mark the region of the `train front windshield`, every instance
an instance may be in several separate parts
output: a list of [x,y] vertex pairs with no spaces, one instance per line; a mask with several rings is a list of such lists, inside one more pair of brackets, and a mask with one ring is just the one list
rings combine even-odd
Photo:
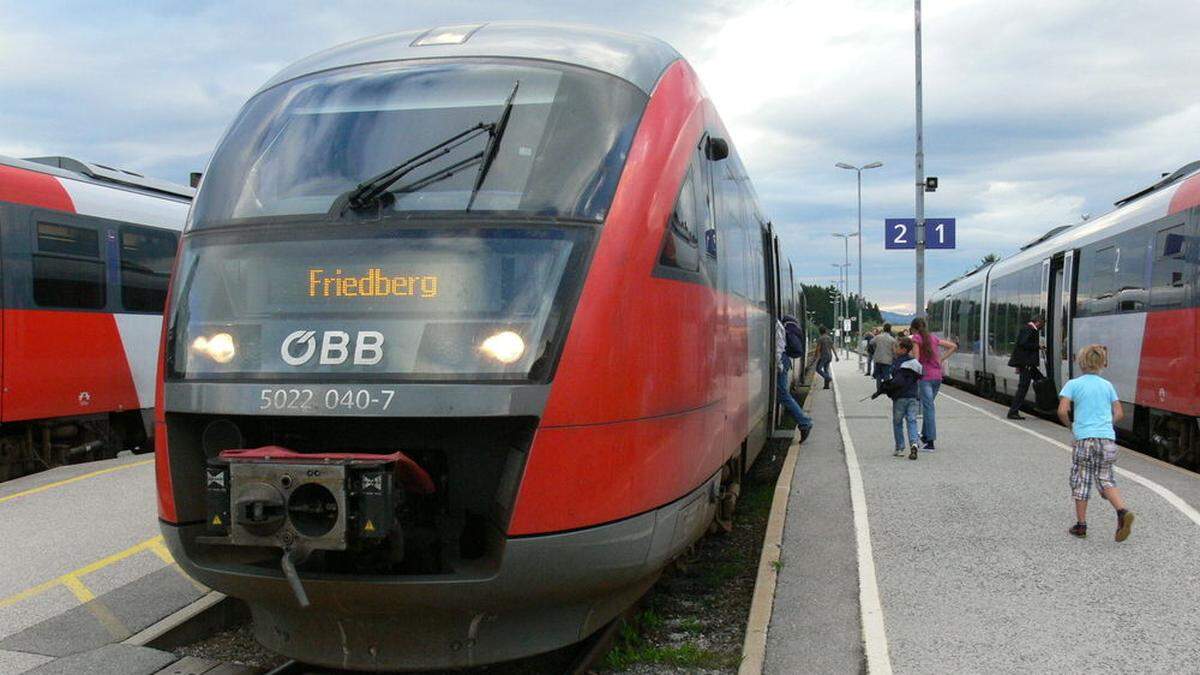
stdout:
[[[537,381],[547,379],[583,280],[590,249],[610,204],[647,96],[623,80],[581,69],[510,60],[467,60],[378,64],[309,75],[262,92],[248,103],[214,155],[196,202],[174,282],[166,371],[170,379],[366,379],[456,381]],[[472,128],[492,129],[447,147],[385,187],[366,208],[345,208],[346,198],[359,185]],[[503,128],[491,162],[482,161],[497,128]]]
[[647,96],[618,78],[579,69],[516,62],[467,60],[371,65],[309,76],[268,89],[249,101],[214,155],[193,211],[193,230],[253,219],[325,215],[340,194],[473,126],[498,122],[515,87],[510,115],[496,153],[481,183],[478,156],[486,150],[489,134],[479,134],[390,185],[388,211],[401,213],[446,212],[518,213],[546,217],[602,220],[606,214]]

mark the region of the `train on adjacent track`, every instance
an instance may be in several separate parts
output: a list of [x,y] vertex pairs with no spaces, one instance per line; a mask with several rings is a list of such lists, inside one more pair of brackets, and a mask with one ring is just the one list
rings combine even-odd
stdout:
[[0,481],[65,463],[111,457],[124,448],[150,449],[157,340],[174,256],[193,189],[133,173],[63,157],[42,157],[25,160],[0,157],[0,422]]
[[777,430],[775,320],[785,312],[805,317],[791,272],[724,125],[689,64],[659,40],[575,26],[494,23],[379,36],[319,53],[283,70],[250,99],[225,135],[205,172],[182,242],[163,328],[155,437],[160,521],[169,548],[190,576],[249,603],[260,642],[307,663],[362,669],[423,669],[483,664],[551,650],[584,639],[644,593],[665,565],[732,511],[743,474]]
[[1197,292],[1197,271],[1200,267],[1200,162],[1192,162],[1149,187],[1116,202],[1116,209],[1102,216],[1052,230],[1023,247],[1019,253],[950,282],[931,295],[927,306],[930,328],[958,344],[958,351],[947,361],[946,379],[986,393],[1010,398],[1016,390],[1018,375],[1007,364],[1020,327],[1034,315],[1045,316],[1045,374],[1059,386],[1079,372],[1072,356],[1084,345],[1099,343],[1108,347],[1109,361],[1105,376],[1112,380],[1127,412],[1117,431],[1144,450],[1164,460],[1200,471],[1200,296]]

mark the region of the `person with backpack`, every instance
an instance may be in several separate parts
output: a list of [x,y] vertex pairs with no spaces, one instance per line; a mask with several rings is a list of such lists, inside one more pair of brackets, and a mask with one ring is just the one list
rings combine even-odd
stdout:
[[[907,454],[910,460],[918,460],[918,447],[917,414],[919,407],[919,384],[923,375],[923,368],[918,359],[913,357],[914,343],[909,337],[902,337],[893,344],[893,365],[887,378],[877,382],[877,391],[871,396],[872,400],[885,393],[893,402],[893,429],[895,445],[893,453],[894,457],[903,457]],[[904,435],[907,427],[907,443]]]
[[784,316],[782,321],[776,320],[776,350],[779,367],[777,371],[777,391],[780,405],[784,407],[794,419],[800,432],[800,442],[803,443],[810,434],[813,424],[811,417],[806,413],[791,394],[789,383],[789,374],[793,359],[804,355],[803,333],[796,318]]

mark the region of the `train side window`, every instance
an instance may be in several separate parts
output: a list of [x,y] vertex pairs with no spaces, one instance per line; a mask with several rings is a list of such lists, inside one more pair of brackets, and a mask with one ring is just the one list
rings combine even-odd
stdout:
[[174,260],[178,240],[175,232],[139,227],[121,227],[120,232],[120,270],[122,304],[125,310],[133,312],[148,312],[161,313],[165,305],[169,277]]
[[1118,239],[1117,260],[1113,272],[1115,296],[1114,307],[1118,312],[1137,312],[1145,310],[1147,292],[1145,279],[1147,242],[1145,232],[1139,228],[1123,235]]
[[668,218],[667,230],[659,258],[659,265],[689,272],[697,272],[699,259],[698,237],[696,231],[698,225],[697,212],[695,201],[694,176],[694,167],[689,166],[674,207]]
[[715,204],[713,202],[713,195],[714,189],[712,177],[713,173],[711,165],[704,160],[704,148],[709,138],[706,134],[702,139],[696,151],[694,160],[697,171],[694,183],[696,206],[698,213],[698,230],[703,230],[704,236],[704,251],[707,258],[706,262],[710,272],[715,277],[715,271],[714,262],[718,254]]
[[1188,252],[1196,243],[1187,241],[1185,225],[1181,223],[1174,226],[1162,229],[1156,233],[1150,294],[1150,306],[1157,308],[1180,307],[1186,303],[1195,279],[1195,263],[1188,263]]
[[77,309],[103,309],[106,303],[105,264],[100,255],[99,234],[96,230],[54,223],[38,222],[36,226],[36,247],[32,257],[33,295],[35,303],[42,307]]
[[1118,249],[1111,245],[1103,249],[1096,251],[1092,270],[1089,294],[1089,314],[1094,315],[1111,313],[1115,310],[1116,296],[1115,274],[1118,261]]

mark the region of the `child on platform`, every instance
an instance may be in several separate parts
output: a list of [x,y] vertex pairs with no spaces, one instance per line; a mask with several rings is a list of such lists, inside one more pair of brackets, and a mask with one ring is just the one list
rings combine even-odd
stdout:
[[[907,447],[909,460],[918,459],[918,447],[917,414],[919,409],[918,390],[918,383],[921,379],[923,370],[919,360],[913,357],[914,342],[908,337],[901,337],[895,342],[894,355],[889,377],[879,382],[877,391],[872,395],[872,399],[884,394],[893,400],[892,416],[895,445],[894,457],[903,457]],[[907,446],[905,441],[905,426],[907,426]]]
[[[1063,425],[1072,427],[1075,440],[1070,480],[1075,506],[1077,523],[1068,530],[1071,535],[1085,539],[1087,531],[1086,512],[1092,483],[1096,482],[1100,494],[1116,509],[1117,520],[1116,541],[1121,542],[1129,536],[1135,515],[1127,509],[1121,494],[1115,483],[1114,466],[1118,453],[1113,424],[1123,418],[1123,410],[1114,387],[1098,374],[1108,365],[1105,346],[1094,344],[1082,348],[1077,355],[1077,363],[1084,374],[1067,382],[1061,391],[1057,414]],[[1074,425],[1068,416],[1074,406]]]

